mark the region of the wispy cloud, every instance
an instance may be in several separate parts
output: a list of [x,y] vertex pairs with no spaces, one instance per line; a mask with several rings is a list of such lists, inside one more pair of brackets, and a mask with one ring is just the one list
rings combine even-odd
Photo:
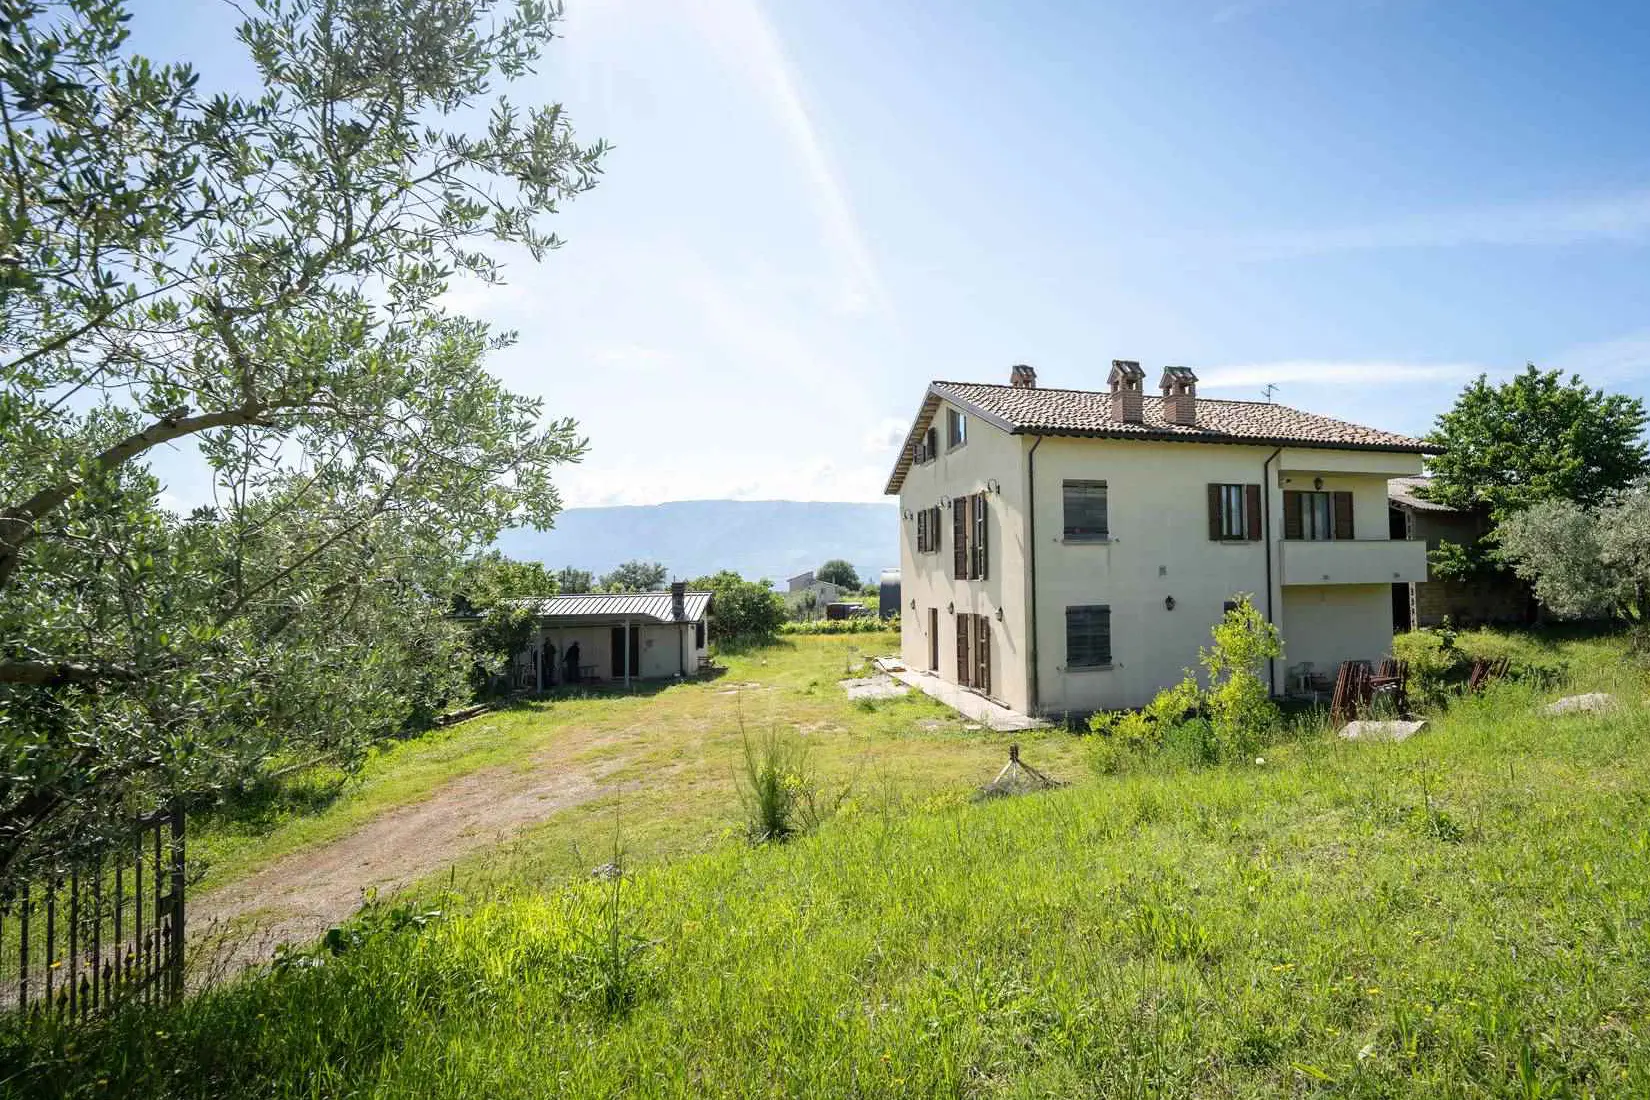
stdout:
[[1554,246],[1594,242],[1637,244],[1650,240],[1650,188],[1611,195],[1576,196],[1529,202],[1438,210],[1392,220],[1361,225],[1273,232],[1239,239],[1239,250],[1261,259],[1337,251],[1474,246]]
[[694,0],[689,8],[701,32],[727,64],[743,71],[762,97],[799,160],[807,178],[825,244],[840,272],[836,306],[852,313],[883,305],[883,289],[866,239],[804,99],[796,73],[773,26],[757,0]]
[[1553,355],[1550,362],[1537,361],[1537,366],[1554,367],[1581,375],[1584,380],[1595,385],[1630,380],[1644,383],[1650,380],[1650,331],[1642,331],[1614,339],[1579,345]]
[[1462,363],[1427,363],[1384,361],[1283,360],[1270,362],[1222,365],[1198,369],[1199,383],[1206,388],[1262,387],[1266,385],[1359,383],[1380,385],[1384,383],[1438,380],[1462,380],[1475,376],[1485,369],[1481,365]]

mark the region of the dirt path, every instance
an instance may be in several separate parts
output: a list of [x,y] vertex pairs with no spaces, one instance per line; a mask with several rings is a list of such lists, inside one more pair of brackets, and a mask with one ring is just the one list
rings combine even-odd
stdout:
[[268,959],[278,944],[311,942],[359,908],[364,890],[375,887],[384,896],[449,866],[463,855],[501,842],[518,829],[594,797],[600,790],[594,776],[562,766],[551,765],[530,774],[496,767],[466,775],[440,787],[423,800],[385,812],[343,838],[280,858],[247,878],[189,901],[189,924],[194,942],[206,945],[203,978],[208,980]]

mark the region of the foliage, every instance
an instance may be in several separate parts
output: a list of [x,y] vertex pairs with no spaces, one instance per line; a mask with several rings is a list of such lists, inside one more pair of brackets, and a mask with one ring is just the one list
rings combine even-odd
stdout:
[[591,572],[570,566],[566,566],[554,574],[559,593],[578,594],[592,592],[595,588],[595,582]]
[[662,590],[666,584],[668,570],[663,563],[632,560],[621,564],[600,578],[599,587],[603,592],[644,592]]
[[1428,440],[1444,450],[1428,460],[1432,478],[1425,495],[1460,510],[1487,504],[1498,518],[1546,500],[1566,500],[1589,506],[1650,473],[1650,452],[1641,433],[1650,421],[1641,399],[1589,389],[1577,375],[1564,382],[1559,371],[1541,371],[1533,365],[1506,383],[1492,386],[1483,375],[1466,387],[1451,410],[1441,415]]
[[[1289,743],[1267,750],[1265,766],[1242,770],[1140,770],[1027,799],[973,805],[943,800],[841,820],[784,846],[730,843],[633,869],[624,880],[628,928],[649,942],[645,999],[637,1011],[607,1018],[578,962],[611,882],[495,882],[423,929],[387,933],[315,967],[251,976],[168,1009],[74,1030],[42,1020],[0,1043],[0,1076],[18,1096],[254,1097],[664,1094],[832,1096],[952,1097],[977,1091],[988,1059],[992,1090],[1010,1096],[1629,1096],[1650,1094],[1650,1021],[1629,1010],[1650,983],[1650,959],[1634,923],[1650,903],[1650,847],[1637,840],[1650,773],[1650,724],[1642,678],[1620,681],[1625,708],[1612,718],[1541,719],[1522,685],[1503,685],[1440,716],[1424,736],[1396,745]],[[1593,654],[1584,672],[1625,664],[1620,646],[1573,651],[1547,640],[1544,651]]]
[[1412,703],[1435,705],[1443,701],[1463,662],[1463,654],[1456,647],[1452,630],[1414,630],[1394,636],[1393,642],[1394,657],[1403,662],[1406,669],[1406,689]]
[[1503,555],[1512,562],[1519,575],[1532,582],[1536,596],[1556,617],[1572,619],[1635,616],[1640,623],[1650,621],[1650,486],[1641,485],[1630,491],[1614,495],[1601,505],[1589,507],[1569,501],[1545,501],[1503,521],[1499,534]]
[[1468,583],[1506,578],[1510,570],[1489,539],[1479,539],[1465,545],[1443,540],[1427,556],[1433,576],[1440,580]]
[[886,619],[881,619],[874,615],[866,615],[834,620],[820,619],[784,622],[779,632],[786,635],[844,635],[879,633],[900,630],[900,617],[896,615]]
[[747,733],[744,737],[742,771],[739,776],[739,794],[746,816],[746,834],[753,843],[781,843],[815,829],[848,792],[844,789],[829,804],[822,796],[807,745],[799,739],[771,730],[754,744]]
[[[0,710],[5,722],[0,792],[0,880],[95,840],[110,820],[178,793],[209,797],[298,746],[355,756],[367,741],[403,727],[462,685],[461,635],[442,617],[455,556],[492,539],[505,522],[547,525],[561,506],[550,474],[585,449],[572,420],[546,420],[539,403],[508,392],[483,367],[485,355],[513,339],[439,307],[454,277],[498,280],[487,243],[518,244],[536,258],[559,243],[543,224],[561,203],[593,185],[604,146],[579,147],[559,106],[514,109],[492,87],[530,74],[557,15],[538,1],[496,13],[486,0],[274,0],[249,8],[239,31],[264,87],[256,97],[204,93],[188,67],[156,64],[128,51],[125,15],[117,0],[8,4],[0,89],[6,156],[0,166],[0,292]],[[141,466],[149,450],[166,444],[198,449],[213,477],[214,507],[181,519],[158,507],[160,485]]]
[[539,562],[514,561],[495,549],[464,562],[454,580],[453,610],[468,623],[478,682],[485,682],[532,642],[535,619],[531,609],[518,602],[524,597],[550,597],[559,593],[557,578]]
[[[1133,712],[1099,712],[1089,718],[1089,731],[1106,735],[1131,750],[1158,749],[1176,732],[1195,746],[1195,755],[1205,762],[1232,761],[1250,757],[1279,725],[1280,715],[1262,675],[1268,661],[1282,655],[1279,633],[1253,606],[1247,594],[1211,629],[1213,644],[1199,650],[1207,687],[1189,670],[1183,680],[1159,693],[1145,709]],[[1111,750],[1102,749],[1095,765],[1103,770],[1113,767]]]
[[856,569],[851,563],[843,559],[829,559],[816,570],[815,576],[818,581],[833,584],[848,590],[858,590],[861,583]]
[[710,619],[710,635],[713,640],[722,641],[740,639],[750,644],[773,639],[785,624],[786,611],[783,598],[765,580],[747,581],[734,571],[724,570],[713,575],[696,579],[688,585],[692,590],[712,592],[713,606]]

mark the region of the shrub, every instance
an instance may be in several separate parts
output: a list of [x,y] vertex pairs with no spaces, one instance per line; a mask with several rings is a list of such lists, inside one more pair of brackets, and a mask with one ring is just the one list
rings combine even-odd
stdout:
[[755,744],[747,734],[744,739],[744,768],[740,780],[740,795],[747,817],[747,835],[753,843],[783,842],[815,828],[823,817],[814,773],[806,746],[792,738],[771,731]]
[[[1208,689],[1201,688],[1194,673],[1188,671],[1181,682],[1159,693],[1149,706],[1138,712],[1098,713],[1089,720],[1089,730],[1120,740],[1129,749],[1161,749],[1176,731],[1175,744],[1197,760],[1207,763],[1245,758],[1264,743],[1279,724],[1280,715],[1260,674],[1268,660],[1282,655],[1278,631],[1257,612],[1247,595],[1212,630],[1213,645],[1200,649],[1200,661],[1208,677]],[[1093,762],[1098,769],[1107,766],[1109,760],[1098,758]],[[1201,716],[1192,722],[1185,721],[1192,713]]]
[[781,634],[814,635],[833,635],[890,632],[898,632],[900,628],[900,617],[896,615],[886,619],[880,619],[873,616],[867,616],[837,620],[790,621],[780,627]]
[[714,608],[710,620],[710,637],[720,643],[739,638],[747,643],[759,640],[770,640],[776,636],[785,622],[786,611],[783,598],[764,580],[747,581],[734,571],[724,570],[716,574],[694,580],[689,586],[695,590],[712,592],[714,600]]

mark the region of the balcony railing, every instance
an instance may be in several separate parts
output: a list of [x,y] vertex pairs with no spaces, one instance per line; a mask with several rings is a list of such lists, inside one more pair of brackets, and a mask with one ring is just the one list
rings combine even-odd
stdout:
[[1419,540],[1375,539],[1355,540],[1286,540],[1282,542],[1282,584],[1288,585],[1407,583],[1427,580],[1426,543]]

